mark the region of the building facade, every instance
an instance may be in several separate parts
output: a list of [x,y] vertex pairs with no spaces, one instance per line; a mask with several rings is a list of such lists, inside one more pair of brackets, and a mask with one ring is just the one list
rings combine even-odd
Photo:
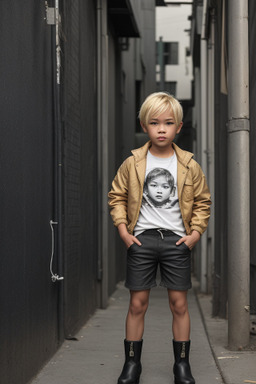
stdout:
[[147,94],[155,90],[155,46],[148,44],[155,32],[155,1],[69,0],[36,2],[29,0],[22,3],[11,1],[2,1],[0,6],[1,32],[0,38],[1,56],[0,94],[1,100],[1,240],[0,297],[2,312],[0,319],[1,345],[1,382],[26,384],[56,351],[65,338],[72,337],[98,307],[105,308],[108,303],[108,298],[124,275],[124,262],[121,246],[109,217],[107,203],[107,194],[112,176],[130,148],[136,146],[136,107]]
[[256,185],[255,170],[255,130],[254,126],[255,114],[254,102],[255,98],[255,53],[253,49],[256,37],[254,22],[256,10],[254,1],[240,0],[234,2],[226,0],[213,0],[205,1],[195,0],[193,4],[191,43],[195,83],[194,90],[194,113],[197,124],[198,150],[205,168],[213,197],[213,211],[206,244],[207,256],[205,263],[205,291],[213,293],[213,316],[228,317],[229,327],[229,346],[235,349],[248,343],[250,330],[250,316],[255,315],[256,304],[255,267],[256,251],[254,241],[255,220],[256,214],[254,198]]
[[161,75],[160,62],[158,59],[157,70],[157,86],[168,91],[180,100],[192,100],[192,83],[193,79],[192,62],[190,52],[190,27],[191,23],[190,18],[192,11],[192,7],[191,3],[179,5],[172,5],[169,1],[169,5],[164,7],[157,7],[156,12],[156,36],[157,56],[163,54],[162,64],[164,67],[164,79],[161,84]]

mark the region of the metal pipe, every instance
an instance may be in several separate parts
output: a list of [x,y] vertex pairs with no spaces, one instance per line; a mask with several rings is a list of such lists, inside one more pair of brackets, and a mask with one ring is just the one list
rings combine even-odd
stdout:
[[237,349],[245,346],[249,343],[250,331],[249,302],[250,304],[249,289],[250,255],[250,230],[249,159],[249,100],[248,35],[248,0],[228,0],[228,28],[229,68],[228,99],[228,217],[228,343],[230,349]]
[[160,91],[164,91],[165,89],[165,71],[164,54],[164,48],[163,37],[161,36],[159,37],[158,46],[158,62],[160,69]]
[[[201,127],[201,150],[200,148],[201,156],[201,164],[203,171],[207,178],[207,129],[208,95],[207,91],[208,87],[208,78],[207,47],[207,40],[204,40],[201,35],[201,64],[200,68],[201,72]],[[200,288],[202,292],[207,293],[207,235],[205,234],[201,240],[201,269],[200,284]],[[203,8],[204,22],[202,25],[202,33],[204,33],[206,20],[206,14],[207,0],[204,0],[204,6]]]
[[98,140],[97,145],[97,163],[98,167],[97,172],[97,192],[98,196],[97,201],[97,207],[98,217],[97,221],[98,225],[98,231],[97,235],[98,239],[97,244],[97,277],[98,281],[102,281],[102,228],[101,221],[102,203],[101,199],[102,193],[102,184],[101,186],[102,178],[102,145],[101,138],[102,116],[102,102],[101,97],[102,75],[102,68],[101,70],[102,62],[102,49],[101,45],[102,27],[102,1],[98,0],[97,3],[97,136]]
[[207,36],[207,18],[208,4],[208,0],[204,0],[203,5],[203,11],[202,22],[201,35],[201,39],[207,39],[206,34]]
[[215,158],[214,143],[215,145],[214,130],[215,125],[214,120],[214,108],[215,110],[214,97],[215,94],[214,89],[214,64],[215,56],[214,58],[215,32],[215,13],[213,8],[210,15],[210,30],[208,44],[208,122],[207,126],[208,130],[208,144],[207,142],[208,150],[207,162],[208,164],[208,173],[207,178],[209,185],[211,193],[212,204],[211,209],[211,217],[210,219],[207,233],[208,237],[208,250],[207,283],[207,292],[210,293],[212,292],[212,279],[214,267],[214,262],[215,246],[214,242],[215,234],[214,230],[215,226],[215,206],[214,202],[215,198],[215,177]]
[[[201,40],[201,150],[200,148],[201,156],[201,164],[203,171],[207,179],[207,67],[207,40]],[[203,234],[205,235],[201,239],[201,267],[200,288],[202,292],[207,293],[207,234]]]
[[99,241],[98,250],[98,280],[100,283],[98,297],[99,295],[99,304],[101,308],[105,308],[108,304],[108,228],[109,218],[107,194],[109,185],[108,174],[109,161],[108,160],[108,144],[109,140],[108,135],[108,46],[107,23],[107,4],[106,0],[98,0],[97,5],[97,21],[98,25],[97,34],[97,44],[98,48],[97,53],[98,55],[97,60],[98,64],[97,73],[97,101],[98,105],[97,118],[98,150],[98,237]]
[[63,272],[64,267],[63,256],[63,238],[62,233],[63,229],[62,212],[62,133],[61,117],[60,104],[60,56],[59,33],[59,4],[58,0],[55,0],[55,26],[52,30],[52,55],[53,61],[54,83],[53,89],[54,103],[54,124],[55,128],[54,139],[54,219],[53,221],[57,223],[57,239],[56,243],[57,261],[57,265],[58,275],[55,276],[58,283],[58,339],[59,343],[62,343],[64,336],[64,297]]

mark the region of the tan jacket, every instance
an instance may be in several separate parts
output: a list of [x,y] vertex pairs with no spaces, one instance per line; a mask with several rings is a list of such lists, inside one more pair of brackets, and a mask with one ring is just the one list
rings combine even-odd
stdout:
[[[132,234],[138,219],[142,201],[144,182],[145,177],[147,152],[151,144],[149,140],[143,147],[132,151],[133,155],[127,158],[120,167],[113,181],[111,190],[108,195],[109,200],[110,211],[115,227],[124,222],[127,226],[128,232]],[[173,144],[174,149],[177,157],[177,182],[179,203],[184,224],[187,234],[190,234],[192,230],[196,230],[201,234],[206,230],[210,214],[210,205],[211,203],[209,190],[203,173],[198,163],[192,158],[194,154],[180,149],[177,145]]]

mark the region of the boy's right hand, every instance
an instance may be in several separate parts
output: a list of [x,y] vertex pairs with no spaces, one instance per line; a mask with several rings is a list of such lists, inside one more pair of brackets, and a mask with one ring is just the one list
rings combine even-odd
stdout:
[[140,246],[141,246],[141,244],[139,240],[134,236],[130,234],[129,233],[125,224],[123,223],[121,223],[118,227],[118,229],[120,237],[123,241],[124,242],[127,249],[134,243],[135,243]]
[[127,249],[133,244],[135,243],[140,246],[141,246],[141,244],[139,240],[134,236],[128,233],[127,236],[123,237],[122,239],[124,242]]

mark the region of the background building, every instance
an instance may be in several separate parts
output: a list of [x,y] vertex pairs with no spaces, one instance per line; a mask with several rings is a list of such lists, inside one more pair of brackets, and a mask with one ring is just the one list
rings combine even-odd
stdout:
[[182,148],[190,151],[194,151],[194,144],[196,139],[192,121],[192,100],[193,78],[192,61],[190,53],[190,29],[191,23],[190,19],[192,10],[191,2],[187,1],[181,2],[167,1],[156,8],[156,79],[158,91],[166,91],[172,94],[179,99],[182,105],[184,113],[184,123],[182,131],[176,139],[177,144]]
[[[163,58],[162,62],[164,67],[163,81],[161,78],[160,60],[158,58],[157,71],[157,86],[168,91],[180,100],[190,100],[192,97],[192,82],[193,78],[192,63],[190,52],[190,33],[191,23],[188,16],[191,16],[192,8],[191,1],[186,5],[171,5],[170,1],[168,6],[156,8],[156,32],[157,56],[161,56],[161,48],[162,52]],[[165,84],[161,83],[162,80]]]
[[256,10],[254,1],[240,0],[233,2],[225,0],[205,1],[195,0],[193,4],[191,47],[195,84],[194,93],[195,117],[197,125],[197,143],[202,163],[206,170],[214,203],[212,220],[209,229],[206,247],[208,252],[205,268],[207,278],[205,287],[208,292],[213,291],[213,315],[224,317],[228,315],[229,331],[229,346],[234,349],[248,344],[250,328],[250,314],[255,316],[256,300],[255,258],[256,252],[254,238],[256,212],[254,199],[256,183],[255,174],[255,110],[254,106],[255,96],[255,52],[253,48],[255,43],[255,20]]
[[45,362],[53,355],[64,338],[71,337],[87,320],[97,307],[106,308],[108,298],[124,275],[124,262],[118,250],[119,243],[108,213],[107,196],[111,179],[120,163],[136,140],[136,108],[146,94],[155,90],[155,45],[150,43],[155,34],[155,1],[115,0],[72,0],[37,2],[29,0],[24,3],[12,1],[2,1],[0,7],[1,33],[0,39],[1,57],[0,93],[1,117],[1,245],[0,292],[1,312],[0,323],[1,345],[0,357],[1,361],[0,374],[2,383],[27,383]]
[[[249,279],[232,272],[227,263],[227,256],[231,243],[229,236],[229,213],[227,207],[234,195],[227,181],[228,175],[227,136],[226,123],[231,121],[228,115],[228,103],[237,92],[229,92],[226,75],[228,67],[227,52],[232,52],[232,45],[227,37],[227,27],[230,23],[230,2],[222,0],[194,1],[190,26],[186,18],[182,27],[184,39],[179,40],[178,26],[170,35],[160,28],[155,31],[155,7],[159,5],[158,16],[164,11],[170,13],[170,28],[174,13],[181,8],[166,7],[164,0],[97,0],[27,1],[22,3],[11,0],[0,2],[0,39],[1,57],[0,66],[0,104],[1,108],[0,153],[1,186],[0,299],[1,306],[0,327],[1,344],[0,355],[0,374],[2,382],[25,384],[56,351],[64,339],[72,336],[89,318],[97,307],[105,308],[117,282],[124,278],[124,251],[108,213],[107,196],[111,181],[118,167],[131,150],[147,140],[139,126],[137,116],[140,104],[148,94],[156,90],[156,42],[163,35],[163,42],[180,44],[166,46],[171,58],[182,65],[181,80],[175,64],[166,64],[165,69],[167,84],[177,80],[176,92],[184,108],[184,127],[177,141],[180,146],[194,152],[207,176],[213,197],[212,217],[207,235],[203,237],[194,260],[194,270],[204,292],[213,292],[213,314],[225,316],[227,303],[227,278],[239,276],[238,287]],[[250,222],[250,255],[246,246],[240,253],[243,264],[250,270],[250,299],[236,309],[255,313],[256,251],[253,237],[256,215],[254,198],[256,186],[255,171],[255,108],[255,20],[256,10],[253,0],[249,0],[249,44],[250,82],[249,101],[251,108],[250,153],[250,184],[251,198],[239,199],[250,203],[249,218],[245,223]],[[193,59],[193,77],[189,69],[187,34],[183,29],[191,29],[190,51]],[[245,214],[243,209],[236,211],[238,220]],[[237,230],[234,240],[242,240],[242,234]],[[232,75],[229,84],[241,77]],[[243,168],[244,174],[249,172],[248,166]],[[186,78],[186,87],[180,85]],[[231,226],[241,221],[233,220]]]

